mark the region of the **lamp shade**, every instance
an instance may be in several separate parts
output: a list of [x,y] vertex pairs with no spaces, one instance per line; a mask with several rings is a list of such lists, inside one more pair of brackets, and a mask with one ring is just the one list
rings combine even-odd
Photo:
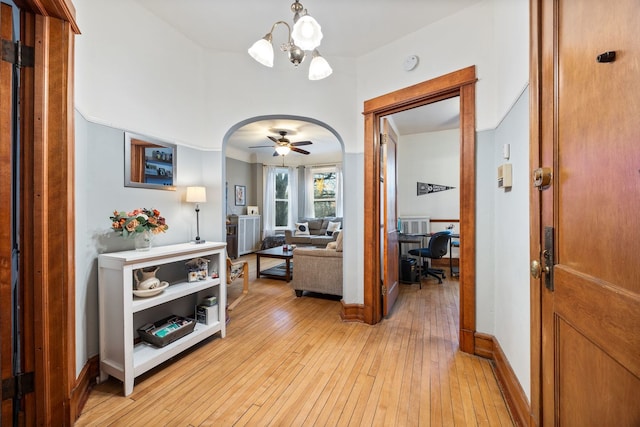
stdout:
[[195,186],[191,187],[187,187],[186,201],[190,203],[202,203],[206,202],[206,188],[202,186]]
[[313,54],[313,58],[310,65],[309,70],[308,76],[309,80],[320,80],[325,78],[332,74],[332,69],[327,61],[319,54],[317,50],[314,50]]
[[270,40],[270,35],[268,35],[263,38],[257,41],[248,49],[248,53],[257,61],[263,65],[269,67],[273,67],[274,54],[273,47]]
[[297,46],[304,50],[311,51],[320,45],[323,36],[320,25],[314,18],[309,15],[302,15],[294,25],[291,36]]

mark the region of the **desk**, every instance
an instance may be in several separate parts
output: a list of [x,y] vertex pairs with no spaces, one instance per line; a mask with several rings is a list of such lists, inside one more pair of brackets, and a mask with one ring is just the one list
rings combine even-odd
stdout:
[[[402,251],[402,244],[417,244],[419,248],[427,247],[423,243],[425,237],[429,238],[435,233],[418,234],[409,234],[399,233],[398,238],[399,262],[399,267],[401,267]],[[451,239],[460,239],[460,235],[452,232],[449,242],[449,256],[451,277],[459,276],[459,267],[453,267],[452,256],[452,247],[459,247],[459,241],[455,245]],[[418,263],[418,275],[420,279],[421,269],[425,268],[423,264],[424,260]]]

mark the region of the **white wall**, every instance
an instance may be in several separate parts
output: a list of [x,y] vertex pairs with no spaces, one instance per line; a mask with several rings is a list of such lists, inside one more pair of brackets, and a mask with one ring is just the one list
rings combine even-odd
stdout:
[[[433,219],[459,219],[460,213],[460,134],[459,129],[401,136],[398,145],[398,216],[427,216]],[[445,191],[423,195],[417,195],[417,182],[428,183],[450,186],[455,188]]]
[[[82,34],[76,37],[76,107],[89,121],[152,136],[179,144],[178,186],[200,183],[219,198],[202,207],[202,237],[217,240],[223,239],[225,165],[221,153],[224,134],[236,124],[251,117],[276,114],[312,117],[335,128],[344,142],[345,204],[345,266],[345,303],[363,303],[363,255],[364,123],[360,113],[365,100],[472,65],[477,65],[477,130],[494,129],[508,112],[528,80],[528,0],[487,0],[355,60],[332,58],[333,76],[319,82],[309,82],[302,72],[296,73],[286,61],[276,61],[273,70],[258,66],[246,53],[221,53],[202,50],[134,2],[123,0],[98,1],[74,0]],[[152,204],[162,206],[172,229],[157,242],[161,244],[187,240],[191,235],[190,208],[181,203],[182,193],[131,189],[122,187],[122,156],[114,145],[110,151],[100,149],[102,157],[95,161],[95,133],[103,130],[81,122],[77,124],[77,210],[86,216],[77,222],[77,372],[85,365],[88,356],[97,354],[95,307],[95,256],[101,245],[92,239],[107,229],[110,210]],[[510,341],[509,349],[528,345],[528,333],[518,336],[496,328],[496,323],[522,323],[524,316],[517,310],[493,311],[495,248],[503,246],[503,235],[494,232],[495,146],[491,132],[478,134],[477,293],[477,330],[500,334]],[[420,65],[410,73],[401,69],[404,58],[411,53],[420,56]],[[512,350],[508,355],[513,366],[524,366],[524,356]],[[529,383],[521,368],[516,372],[523,385]],[[515,242],[519,249],[528,252],[528,242]],[[282,94],[304,93],[304,100]],[[513,254],[509,252],[501,262],[509,263]]]
[[[493,189],[495,204],[494,224],[495,230],[495,260],[493,265],[495,282],[495,323],[494,334],[501,346],[528,397],[530,392],[530,351],[529,244],[529,192],[532,185],[529,173],[529,137],[528,133],[529,121],[528,109],[529,105],[529,93],[526,89],[511,111],[495,131],[495,143],[493,157],[495,168],[501,164],[507,162],[512,164],[513,180],[511,190],[498,189],[496,184]],[[503,144],[509,144],[511,155],[509,161],[503,158]]]
[[76,128],[75,136],[76,156],[75,184],[76,212],[76,354],[77,373],[81,370],[88,358],[98,353],[97,256],[101,253],[133,249],[133,241],[122,237],[111,231],[109,217],[114,210],[129,211],[138,208],[157,208],[166,219],[170,229],[166,232],[155,236],[153,244],[160,245],[185,242],[194,238],[196,234],[195,206],[185,202],[186,186],[198,184],[206,186],[208,199],[213,201],[200,204],[200,235],[207,240],[221,240],[221,234],[216,220],[211,220],[219,205],[214,201],[219,197],[221,189],[220,183],[204,179],[202,173],[204,164],[218,164],[221,160],[218,152],[205,152],[182,146],[177,147],[177,191],[153,190],[124,187],[124,130],[88,122],[77,112],[75,116]]
[[[384,46],[371,53],[358,58],[358,104],[360,108],[366,100],[470,66],[475,64],[478,80],[476,87],[476,105],[477,123],[476,130],[493,129],[506,110],[496,111],[496,93],[499,80],[496,74],[496,48],[494,44],[494,17],[493,2],[498,0],[487,0],[459,12],[394,42]],[[418,66],[414,70],[407,72],[402,67],[405,58],[412,53],[420,58]],[[506,76],[506,80],[513,79],[519,82],[519,88],[527,79],[527,74],[518,76]],[[360,125],[358,139],[363,140],[363,126]],[[527,50],[528,43],[520,48]],[[525,0],[513,0],[521,2]]]

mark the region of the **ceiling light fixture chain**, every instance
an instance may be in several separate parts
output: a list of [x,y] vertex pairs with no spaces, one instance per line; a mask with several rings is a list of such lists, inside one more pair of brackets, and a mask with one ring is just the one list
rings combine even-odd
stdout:
[[287,53],[291,63],[297,67],[306,57],[305,51],[312,51],[312,59],[307,77],[311,80],[319,80],[329,76],[333,72],[327,61],[322,57],[317,49],[323,36],[320,26],[316,20],[310,16],[302,4],[297,0],[291,6],[291,10],[294,14],[294,23],[293,28],[284,21],[278,21],[272,25],[270,32],[256,42],[248,49],[248,53],[258,62],[268,67],[273,67],[274,52],[272,42],[273,32],[278,24],[284,24],[288,30],[288,42],[281,45],[281,49]]

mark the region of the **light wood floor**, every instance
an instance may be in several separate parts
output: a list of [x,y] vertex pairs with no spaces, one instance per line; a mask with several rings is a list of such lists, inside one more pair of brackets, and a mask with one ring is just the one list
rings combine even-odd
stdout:
[[[182,355],[136,379],[133,393],[125,399],[120,381],[110,379],[93,390],[76,425],[125,426],[444,426],[509,426],[513,424],[489,361],[458,351],[458,282],[454,278],[439,286],[435,280],[424,280],[421,290],[417,284],[401,286],[400,296],[391,315],[376,326],[342,322],[339,317],[340,301],[306,296],[297,299],[284,280],[255,279],[255,256],[249,256],[251,271],[250,292],[231,313],[226,339],[212,338]],[[231,300],[239,293],[243,282],[240,278],[228,290]],[[268,268],[270,260],[264,259],[264,268]]]

